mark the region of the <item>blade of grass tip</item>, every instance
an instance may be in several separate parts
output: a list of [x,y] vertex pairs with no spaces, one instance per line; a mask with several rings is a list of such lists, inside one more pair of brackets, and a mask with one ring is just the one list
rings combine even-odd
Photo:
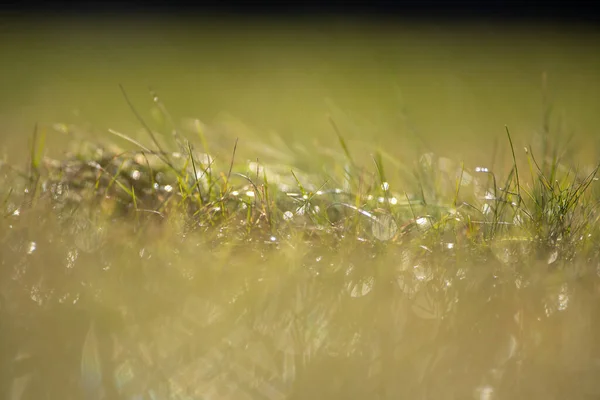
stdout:
[[359,207],[354,206],[354,205],[342,202],[332,202],[328,207],[328,208],[339,205],[346,207],[353,210],[357,212],[356,216],[357,215],[361,215],[366,217],[375,222],[378,222],[377,217],[371,213]]
[[239,173],[235,173],[232,175],[237,176],[242,178],[245,180],[252,186],[255,193],[259,193],[259,189],[249,176]]
[[[261,192],[255,184],[255,195],[254,202],[255,200],[255,205],[257,205],[259,200],[265,200],[259,197],[262,196]],[[259,174],[260,165],[259,158],[256,158],[256,165],[255,176],[256,182],[259,182],[260,175]]]
[[520,206],[521,202],[520,184],[518,168],[513,144],[509,129],[507,125],[505,125],[505,128],[509,142],[513,159],[513,163],[515,171],[515,175],[517,188],[518,203],[518,207]]
[[[362,202],[362,198],[361,194],[363,189],[364,183],[364,173],[361,172],[359,175],[359,179],[358,186],[357,190],[355,192],[354,199],[354,203],[356,207],[360,207]],[[354,222],[356,223],[357,219],[355,218]]]
[[412,204],[409,198],[407,193],[405,192],[404,191],[405,197],[407,200],[408,205],[414,220],[418,219],[417,218],[416,214],[412,206]]
[[387,182],[383,165],[381,153],[378,150],[373,157],[373,160],[375,164],[380,182],[381,185],[384,185],[385,182]]
[[302,195],[305,196],[306,196],[306,191],[304,187],[303,186],[300,181],[295,174],[293,170],[291,170],[291,173],[295,180],[300,190]]
[[105,196],[108,195],[108,192],[114,183],[115,183],[122,189],[131,197],[133,198],[134,196],[130,189],[117,179],[120,174],[122,169],[126,162],[125,158],[119,166],[117,170],[114,175],[112,175],[105,169],[101,167],[99,167],[101,171],[108,175],[109,176],[111,176],[111,180],[108,184],[105,190]]
[[213,187],[216,183],[216,182],[212,177],[212,165],[215,161],[213,157],[209,157],[209,162],[207,166],[203,171],[204,174],[207,178],[207,187],[208,185],[207,194],[207,201],[210,201]]
[[226,188],[227,186],[230,178],[234,163],[237,147],[239,138],[236,138],[229,167],[228,174],[227,173]]
[[119,132],[113,129],[109,128],[108,132],[129,142],[135,145],[144,151],[150,153],[155,153],[147,147],[138,141],[125,134]]
[[131,195],[134,207],[134,211],[136,211],[135,216],[136,214],[136,223],[139,222],[139,218],[137,201],[137,197],[135,194],[135,189],[133,185],[131,187]]
[[126,92],[123,86],[119,84],[122,93],[127,103],[134,115],[138,120],[153,142],[157,148],[159,152],[159,156],[163,161],[167,165],[174,171],[179,174],[179,173],[172,163],[169,157],[167,152],[163,150],[156,137],[150,128],[141,116],[137,111]]
[[457,201],[461,184],[462,184],[463,175],[464,171],[464,161],[461,161],[461,170],[460,175],[458,181],[457,179],[455,195],[453,201],[453,208],[455,208],[456,210],[457,205]]
[[265,168],[263,168],[263,195],[265,208],[265,212],[267,217],[267,219],[271,232],[273,232],[272,214],[271,211],[270,206],[269,185]]
[[32,187],[28,196],[27,204],[30,206],[33,202],[36,196],[41,174],[39,170],[45,146],[45,130],[42,130],[41,135],[38,135],[39,131],[37,122],[34,127],[31,144],[31,150],[29,172],[29,180]]
[[212,177],[212,168],[210,168],[213,161],[211,156],[206,138],[200,122],[197,118],[194,121],[194,126],[199,137],[203,148],[204,152],[208,158],[209,162],[207,167],[204,172],[206,176],[207,180],[208,190],[207,198],[210,199],[211,192],[213,180]]
[[378,176],[380,183],[380,187],[384,192],[385,206],[387,210],[391,213],[391,205],[389,201],[389,184],[388,184],[383,165],[381,153],[378,150],[373,157],[374,162],[377,170]]
[[32,159],[33,163],[32,167],[39,173],[39,168],[41,164],[43,158],[43,154],[45,149],[46,137],[46,130],[42,128],[39,136],[37,135],[38,129],[37,122],[34,130],[35,152]]
[[259,166],[260,168],[259,158],[257,158],[256,161],[256,179],[258,183],[259,177]]
[[575,190],[575,192],[567,204],[567,207],[570,208],[575,206],[579,199],[591,184],[592,183],[600,168],[600,163],[596,167],[583,181]]
[[546,176],[538,163],[536,158],[530,145],[529,148],[529,152],[532,160],[538,172],[538,180],[548,191],[552,191],[552,185]]
[[332,126],[338,138],[340,144],[344,152],[346,157],[352,166],[355,168],[355,165],[346,142],[341,133],[337,125],[331,116],[328,117],[330,123]]
[[196,132],[198,135],[205,153],[210,154],[209,148],[207,142],[206,137],[202,128],[201,123],[198,119],[194,119],[194,127],[196,128]]
[[32,176],[36,171],[37,173],[37,169],[35,166],[36,151],[36,147],[38,131],[38,125],[37,122],[34,126],[34,128],[32,136],[30,140],[30,156],[28,168],[30,177],[31,180],[34,177]]
[[200,205],[203,205],[203,199],[197,170],[193,155],[192,147],[190,142],[188,140],[187,144],[189,155],[191,161],[194,174],[194,179],[195,185],[197,189],[199,197],[199,201]]
[[155,195],[158,185],[155,186],[155,180],[154,171],[151,169],[149,160],[148,159],[145,151],[141,151],[140,153],[144,159],[146,163],[146,166],[148,170],[148,176],[151,189],[152,187],[152,191]]
[[309,200],[310,200],[319,193],[321,193],[324,187],[329,183],[329,179],[326,179],[317,189],[316,191],[309,196]]

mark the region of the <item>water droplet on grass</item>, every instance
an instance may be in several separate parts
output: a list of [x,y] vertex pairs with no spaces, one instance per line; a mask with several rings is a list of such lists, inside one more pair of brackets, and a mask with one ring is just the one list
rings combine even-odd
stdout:
[[378,240],[385,241],[392,239],[396,235],[398,228],[396,223],[393,218],[389,215],[384,215],[379,217],[373,222],[372,229],[373,234]]
[[555,262],[558,258],[558,251],[556,250],[554,250],[549,256],[547,263],[547,264],[551,264]]
[[35,251],[37,246],[36,243],[36,242],[31,241],[33,242],[30,242],[27,250],[27,254],[31,254]]

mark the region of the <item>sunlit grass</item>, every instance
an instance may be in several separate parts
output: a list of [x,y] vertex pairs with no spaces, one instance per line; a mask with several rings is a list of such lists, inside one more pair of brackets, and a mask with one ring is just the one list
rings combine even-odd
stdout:
[[[292,165],[285,166],[269,165],[269,161],[236,160],[237,140],[233,143],[229,160],[210,155],[208,141],[202,128],[197,124],[196,137],[189,138],[180,132],[156,94],[152,95],[166,132],[155,132],[140,116],[123,91],[129,105],[146,132],[151,144],[144,144],[126,134],[111,130],[115,136],[112,141],[78,140],[74,149],[61,160],[43,158],[46,130],[36,128],[32,142],[29,168],[22,172],[6,166],[9,179],[2,189],[4,218],[13,218],[16,211],[44,204],[52,209],[100,209],[105,220],[117,218],[130,221],[134,232],[151,223],[183,218],[189,232],[227,231],[230,239],[270,238],[273,242],[298,233],[310,237],[353,238],[369,242],[379,241],[392,246],[420,245],[442,249],[477,248],[477,254],[490,251],[501,242],[517,242],[530,254],[549,258],[553,262],[568,261],[590,247],[587,243],[594,240],[598,199],[596,187],[598,167],[577,166],[573,160],[560,158],[547,133],[543,138],[541,161],[536,156],[536,149],[526,145],[524,152],[516,152],[511,132],[506,128],[513,166],[503,171],[478,166],[470,168],[458,160],[438,159],[431,153],[423,154],[414,165],[404,165],[403,177],[392,182],[386,175],[387,166],[377,149],[370,150],[372,165],[358,165],[335,121],[331,120],[333,132],[338,138],[341,151],[314,149],[330,156],[328,163],[320,159],[305,172]],[[115,144],[120,140],[135,148],[123,151]],[[200,143],[201,151],[195,149],[195,143]]]
[[[527,393],[527,383],[513,385],[516,373],[536,379],[536,363],[560,364],[569,359],[571,370],[591,365],[594,331],[585,318],[592,318],[600,258],[598,166],[582,166],[559,152],[548,132],[544,133],[541,149],[528,145],[522,152],[516,143],[523,141],[506,128],[510,162],[503,166],[473,166],[429,153],[417,155],[415,163],[389,162],[381,150],[364,148],[372,162],[362,165],[333,120],[331,133],[338,137],[339,149],[309,148],[301,165],[283,165],[266,157],[244,160],[237,156],[245,141],[232,139],[229,151],[211,153],[211,138],[198,123],[190,133],[177,127],[156,95],[152,94],[164,129],[154,131],[129,104],[145,130],[148,143],[116,130],[108,139],[75,139],[70,151],[59,159],[44,157],[44,129],[36,128],[26,169],[7,162],[2,165],[0,240],[0,290],[12,306],[0,308],[5,315],[27,315],[27,331],[43,332],[44,316],[63,309],[83,310],[85,325],[78,332],[82,347],[64,342],[65,354],[82,352],[78,366],[86,395],[112,388],[129,399],[148,392],[150,398],[183,398],[210,394],[218,375],[244,393],[259,393],[261,398],[286,398],[296,391],[309,399],[312,387],[321,387],[318,398],[345,398],[356,391],[371,399],[376,392],[384,399],[416,394],[453,392],[471,396],[475,387],[500,390],[506,396]],[[5,358],[36,377],[30,387],[50,387],[43,379],[55,368],[39,361],[58,353],[55,339],[21,359],[17,351]],[[563,326],[577,330],[577,334],[546,351],[544,320],[569,307],[574,310]],[[349,389],[334,385],[334,371]],[[464,370],[452,369],[459,359]],[[26,398],[37,398],[32,388]]]

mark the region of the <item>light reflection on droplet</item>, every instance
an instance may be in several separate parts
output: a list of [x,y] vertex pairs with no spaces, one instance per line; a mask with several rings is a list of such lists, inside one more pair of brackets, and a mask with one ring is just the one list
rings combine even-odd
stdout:
[[489,172],[489,169],[486,167],[476,167],[475,170],[475,172],[481,172],[485,173]]
[[548,261],[547,259],[547,264],[551,264],[555,262],[558,258],[558,252],[559,251],[555,250],[549,255]]
[[387,182],[383,182],[381,185],[382,190],[387,191],[389,190],[389,183]]
[[166,185],[163,187],[164,191],[169,192],[169,193],[172,192],[173,188],[171,185]]
[[237,191],[232,191],[231,194],[233,196],[238,196],[239,194],[239,192]]
[[291,211],[287,211],[283,213],[283,218],[285,221],[289,221],[293,219],[293,213]]
[[131,173],[131,175],[132,179],[137,180],[139,180],[141,176],[141,172],[138,170],[133,170]]
[[428,272],[426,268],[419,265],[415,265],[414,267],[413,265],[413,272],[415,277],[418,281],[422,281],[429,280],[430,277]]
[[316,262],[320,262],[321,261],[323,257],[322,256],[318,256],[317,258],[316,256]]
[[271,236],[270,239],[271,242],[276,242],[277,240],[278,239],[274,236]]
[[389,199],[390,204],[395,205],[398,203],[398,202],[397,198],[393,197]]
[[37,303],[38,305],[42,305],[43,301],[42,297],[41,296],[41,291],[39,287],[40,286],[35,285],[37,286],[33,286],[30,291],[30,299]]
[[563,311],[567,309],[569,302],[568,286],[565,282],[561,287],[560,291],[558,295],[558,309],[559,311]]
[[374,222],[372,226],[372,233],[378,240],[385,241],[392,239],[396,235],[397,231],[397,225],[393,218],[389,215],[383,215]]
[[246,194],[246,196],[254,198],[252,197],[255,197],[255,195],[254,191],[248,191],[244,194]]
[[28,247],[27,254],[31,254],[35,251],[37,246],[36,243],[36,242],[31,241],[33,242],[30,242]]
[[491,211],[491,206],[490,208],[489,204],[485,203],[482,208],[482,213],[485,215],[490,213]]
[[72,269],[75,265],[75,263],[78,257],[79,253],[77,249],[72,249],[74,250],[69,250],[67,254],[67,263],[66,267],[69,269]]
[[453,249],[455,245],[453,244],[455,243],[446,243],[446,248],[449,249]]
[[421,218],[417,218],[416,221],[417,224],[422,227],[428,227],[430,224],[429,220],[425,217],[419,217]]
[[17,209],[13,211],[12,215],[15,216],[19,216],[20,214],[20,210],[18,207]]
[[479,400],[492,400],[493,398],[494,391],[493,387],[489,385],[487,385],[477,388],[478,396],[477,396]]

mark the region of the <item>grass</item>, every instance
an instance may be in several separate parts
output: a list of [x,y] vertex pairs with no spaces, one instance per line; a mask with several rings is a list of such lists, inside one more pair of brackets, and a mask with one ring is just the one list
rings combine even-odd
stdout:
[[[371,157],[358,157],[332,119],[332,128],[340,149],[311,149],[301,166],[239,159],[244,141],[232,141],[229,151],[211,153],[211,141],[202,127],[185,134],[177,128],[156,94],[152,93],[164,129],[155,132],[127,100],[145,130],[148,143],[117,131],[103,140],[78,139],[61,159],[44,158],[44,130],[35,129],[26,166],[21,169],[5,161],[0,167],[5,183],[0,189],[2,216],[0,223],[0,310],[16,344],[5,348],[0,363],[13,371],[37,370],[27,398],[39,398],[36,387],[63,399],[65,390],[52,387],[52,382],[73,382],[70,363],[61,367],[21,356],[17,350],[28,345],[21,335],[39,335],[33,354],[51,359],[73,353],[81,366],[81,376],[96,392],[103,373],[97,341],[111,331],[118,340],[141,342],[137,356],[117,354],[110,364],[125,370],[140,360],[149,372],[161,365],[161,379],[148,379],[146,390],[155,398],[179,398],[156,394],[155,382],[169,382],[172,396],[180,379],[191,391],[200,372],[190,368],[192,378],[178,374],[189,366],[171,344],[178,344],[195,358],[226,355],[243,361],[210,361],[224,370],[247,364],[247,347],[263,355],[246,375],[278,383],[262,394],[269,398],[298,391],[308,398],[313,387],[330,390],[328,398],[349,398],[342,389],[329,389],[332,368],[339,371],[349,395],[424,398],[436,390],[453,392],[467,398],[492,369],[506,398],[546,398],[542,390],[532,397],[529,391],[543,375],[551,391],[565,388],[547,378],[563,374],[563,348],[570,346],[580,359],[571,365],[592,368],[597,325],[584,324],[597,310],[597,266],[600,261],[598,165],[579,168],[544,123],[541,149],[529,145],[520,153],[513,132],[504,130],[511,157],[505,168],[475,167],[425,152],[413,164],[404,164],[375,149]],[[88,316],[82,335],[66,334],[63,350],[59,339],[45,340],[50,324],[65,308],[81,310]],[[331,362],[327,373],[290,388],[297,371],[319,371],[319,362]],[[554,346],[549,333],[559,321],[574,335]],[[296,364],[279,370],[260,371],[271,357]],[[518,342],[519,352],[503,353],[496,347],[505,340]],[[574,311],[555,316],[567,291]],[[0,374],[0,387],[9,387],[19,372]],[[226,340],[237,343],[236,335],[245,338],[235,351],[222,349]],[[572,395],[589,390],[574,383],[561,393]],[[251,335],[260,336],[268,346],[284,346],[267,352]],[[144,371],[114,376],[135,381]],[[71,349],[77,340],[84,341],[82,355]],[[43,379],[62,372],[61,379]],[[161,345],[161,333],[170,340]],[[73,383],[67,393],[79,391]],[[118,382],[124,392],[128,383]]]
[[[132,221],[133,232],[149,224],[163,222],[176,215],[184,218],[191,231],[226,229],[234,237],[249,239],[254,237],[281,238],[293,232],[308,237],[354,238],[394,246],[422,246],[443,251],[449,246],[463,246],[480,254],[493,254],[498,243],[519,243],[525,253],[557,262],[569,262],[591,248],[589,242],[597,241],[598,201],[598,165],[591,169],[577,170],[570,160],[561,158],[552,145],[547,121],[544,125],[542,155],[539,161],[532,146],[525,147],[524,159],[518,160],[510,130],[505,128],[513,163],[507,171],[493,171],[486,168],[473,169],[425,154],[400,181],[389,183],[381,153],[376,150],[372,156],[373,166],[361,165],[354,159],[342,133],[331,118],[333,132],[337,135],[345,164],[340,167],[337,154],[323,167],[301,173],[291,164],[282,172],[258,161],[245,163],[236,161],[237,140],[233,143],[229,160],[217,160],[209,153],[208,142],[202,130],[198,128],[196,141],[192,141],[180,133],[156,94],[152,94],[162,121],[168,121],[172,134],[155,132],[140,116],[122,88],[127,103],[144,128],[152,145],[147,145],[125,134],[110,130],[117,138],[111,143],[80,140],[74,150],[61,160],[43,158],[46,133],[35,130],[32,141],[29,169],[19,172],[7,166],[15,179],[2,189],[4,218],[12,218],[17,208],[22,210],[41,204],[69,209],[101,206],[106,220],[117,218]],[[114,145],[117,140],[123,140],[134,146],[134,150],[123,150]],[[524,175],[518,164],[528,165],[529,171]],[[194,142],[200,142],[202,152],[195,151]],[[503,261],[513,252],[507,248]],[[172,149],[161,143],[170,140]],[[18,192],[28,195],[19,200]]]

